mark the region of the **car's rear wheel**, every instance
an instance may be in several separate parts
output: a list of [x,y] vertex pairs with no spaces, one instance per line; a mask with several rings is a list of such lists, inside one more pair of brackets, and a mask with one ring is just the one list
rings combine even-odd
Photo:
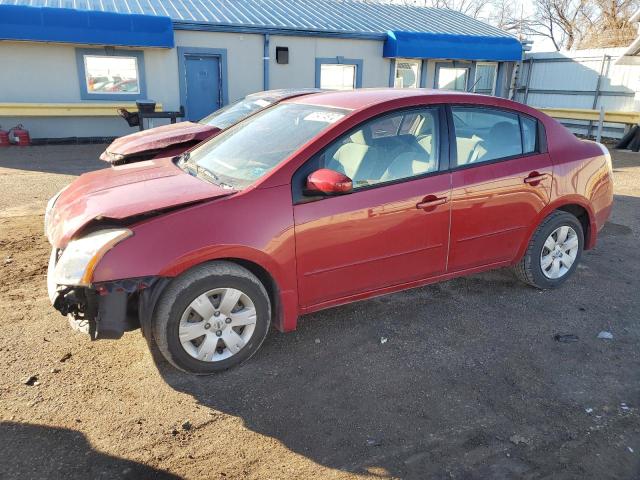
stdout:
[[567,280],[574,272],[582,255],[584,240],[583,228],[579,220],[571,214],[563,211],[556,211],[550,215],[541,223],[532,237],[524,256],[515,266],[514,270],[519,279],[538,288],[545,289],[555,288]]
[[159,301],[153,321],[153,336],[159,350],[170,363],[184,371],[197,374],[209,374],[230,368],[247,360],[259,349],[268,331],[271,313],[269,297],[262,283],[248,270],[234,263],[219,261],[199,266],[178,277],[169,285]]

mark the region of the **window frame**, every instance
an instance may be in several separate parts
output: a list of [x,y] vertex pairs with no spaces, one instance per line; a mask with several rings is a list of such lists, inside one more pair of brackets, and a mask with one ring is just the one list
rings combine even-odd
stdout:
[[334,57],[316,57],[315,62],[315,88],[321,88],[321,65],[351,65],[355,66],[354,90],[362,87],[363,65],[363,59],[357,59],[347,58],[340,56]]
[[[394,88],[411,89],[416,89],[421,88],[423,83],[422,79],[423,75],[423,63],[424,63],[421,59],[411,58],[406,58],[394,58],[393,67],[393,75],[392,77],[393,83],[389,86]],[[397,77],[398,65],[399,62],[407,62],[414,63],[418,65],[418,72],[416,80],[416,87],[404,87],[406,86],[398,87],[395,86],[395,81]]]
[[[433,88],[437,90],[446,91],[459,91],[468,92],[470,87],[470,83],[472,75],[474,68],[474,64],[471,62],[467,62],[454,61],[450,62],[436,62],[435,66],[435,70]],[[438,87],[438,84],[440,76],[440,70],[443,68],[450,68],[457,69],[459,68],[467,70],[465,87],[464,90],[449,90],[443,89]],[[474,78],[475,78],[475,73],[473,74]]]
[[[446,113],[449,126],[449,159],[450,171],[454,171],[494,164],[505,161],[529,157],[547,153],[546,133],[542,122],[537,118],[520,111],[507,108],[477,104],[451,103],[446,106]],[[536,141],[536,150],[532,152],[508,156],[471,164],[458,165],[457,144],[455,126],[453,116],[453,107],[470,108],[475,108],[481,110],[488,110],[517,115],[520,132],[520,138],[521,148],[524,153],[524,147],[523,130],[521,118],[526,117],[535,121],[537,130]]]
[[496,95],[498,76],[499,66],[499,62],[476,62],[474,70],[473,89],[473,93],[477,93],[476,87],[478,80],[478,66],[493,66],[495,69],[495,73],[492,87],[491,91],[490,96],[494,96]]
[[[451,154],[450,145],[450,136],[446,133],[451,132],[446,110],[446,104],[428,104],[408,107],[403,107],[388,111],[368,118],[342,132],[309,156],[293,174],[291,178],[292,201],[294,205],[309,203],[326,199],[346,196],[369,190],[421,179],[449,172]],[[302,182],[311,173],[320,168],[319,164],[313,165],[327,150],[333,147],[335,143],[361,129],[363,125],[389,116],[393,116],[399,113],[405,114],[424,110],[435,110],[439,138],[438,169],[433,171],[414,176],[391,180],[370,185],[361,186],[348,193],[332,196],[321,195],[313,196],[307,196],[303,195],[304,186]]]
[[[146,82],[144,58],[144,51],[140,50],[136,50],[114,49],[109,47],[103,48],[75,48],[76,60],[81,100],[88,100],[119,101],[133,101],[146,98]],[[85,56],[118,57],[132,57],[136,58],[136,62],[138,77],[139,92],[135,93],[92,93],[88,91],[86,77]]]

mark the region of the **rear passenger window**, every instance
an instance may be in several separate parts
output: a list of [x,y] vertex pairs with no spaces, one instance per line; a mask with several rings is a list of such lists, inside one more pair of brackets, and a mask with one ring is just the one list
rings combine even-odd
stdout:
[[517,114],[492,109],[469,107],[452,107],[453,121],[455,130],[458,166],[484,162],[523,154],[523,144],[519,118]]
[[522,133],[524,153],[532,153],[537,151],[537,121],[534,119],[529,117],[521,116]]
[[352,179],[354,189],[430,173],[438,170],[439,149],[438,140],[438,108],[420,109],[391,114],[366,122],[335,142],[320,154],[317,168],[327,168],[343,173]]

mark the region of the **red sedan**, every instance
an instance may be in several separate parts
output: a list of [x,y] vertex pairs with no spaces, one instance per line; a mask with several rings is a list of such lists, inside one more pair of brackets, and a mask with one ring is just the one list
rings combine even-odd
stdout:
[[500,267],[512,267],[520,280],[542,289],[558,287],[574,273],[583,250],[593,248],[612,207],[612,167],[608,149],[597,143],[578,139],[556,121],[534,109],[504,99],[442,91],[381,89],[320,93],[288,100],[244,120],[178,159],[158,159],[84,174],[50,201],[45,219],[48,238],[53,246],[48,273],[50,298],[57,309],[93,338],[119,338],[125,330],[140,327],[172,364],[185,371],[202,374],[223,370],[247,360],[258,350],[272,323],[279,331],[293,331],[300,315],[341,304]]

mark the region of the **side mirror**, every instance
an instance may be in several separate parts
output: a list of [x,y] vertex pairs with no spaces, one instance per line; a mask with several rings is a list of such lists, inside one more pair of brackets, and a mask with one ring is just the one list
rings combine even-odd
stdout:
[[351,193],[353,186],[352,180],[347,176],[339,172],[329,169],[319,169],[310,174],[307,178],[306,186],[304,194],[312,196],[317,195],[337,195]]

